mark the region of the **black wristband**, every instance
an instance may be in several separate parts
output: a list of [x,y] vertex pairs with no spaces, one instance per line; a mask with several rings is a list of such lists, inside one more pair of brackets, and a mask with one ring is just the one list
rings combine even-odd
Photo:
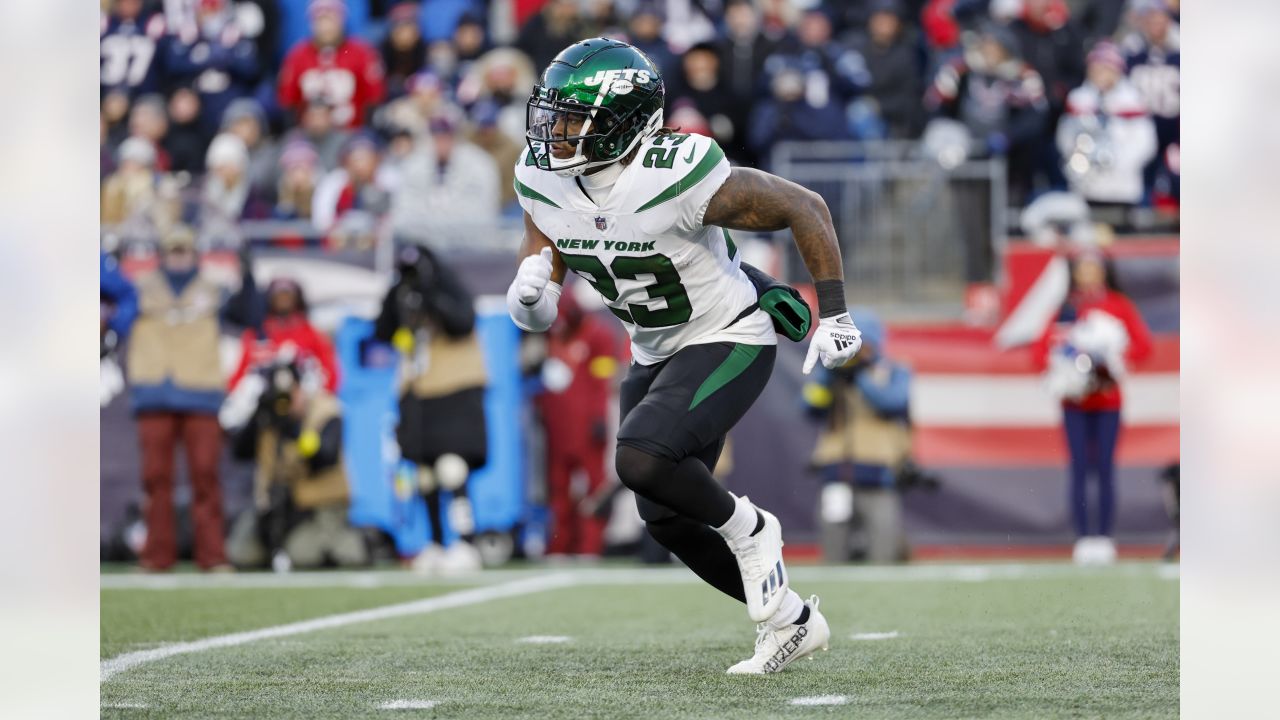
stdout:
[[814,284],[816,293],[820,318],[832,317],[848,312],[845,298],[844,281],[836,279],[816,280]]

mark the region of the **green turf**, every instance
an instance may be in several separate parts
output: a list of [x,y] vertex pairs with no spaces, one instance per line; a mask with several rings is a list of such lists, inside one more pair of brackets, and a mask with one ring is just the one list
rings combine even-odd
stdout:
[[105,589],[101,591],[101,614],[100,651],[103,659],[128,651],[150,648],[165,643],[195,640],[211,636],[275,625],[331,614],[403,602],[461,589],[455,586],[416,587],[275,589],[245,588],[241,589],[223,588],[148,590]]
[[[895,579],[796,581],[798,591],[819,593],[833,632],[832,649],[811,662],[802,661],[778,677],[727,677],[724,668],[749,654],[754,633],[741,608],[697,583],[575,587],[417,616],[398,618],[171,658],[127,670],[102,685],[103,704],[146,704],[147,709],[104,708],[104,717],[175,717],[697,718],[836,717],[897,718],[1127,718],[1178,716],[1178,583],[1160,578],[1153,567],[1124,566],[1107,571],[1062,570],[1021,579],[911,581]],[[124,645],[191,635],[178,591],[104,591],[103,630]],[[333,612],[331,595],[388,591],[311,589],[225,590],[216,603],[228,625],[234,625],[233,609],[249,606],[297,608],[298,618]],[[848,704],[838,707],[793,707],[790,699],[821,695],[847,695]],[[392,700],[437,700],[432,710],[378,711],[378,704]],[[516,639],[531,635],[568,635],[573,641],[563,645],[517,644]],[[850,633],[897,631],[900,637],[878,641],[850,641]],[[130,599],[148,604],[153,622],[138,624]],[[111,627],[124,611],[135,617],[131,630]],[[181,632],[161,633],[168,623],[187,626]],[[424,588],[394,588],[421,597]]]

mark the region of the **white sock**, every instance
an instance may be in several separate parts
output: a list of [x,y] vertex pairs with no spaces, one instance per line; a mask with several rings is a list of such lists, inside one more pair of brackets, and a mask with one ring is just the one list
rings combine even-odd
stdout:
[[749,535],[755,529],[758,519],[755,507],[745,498],[735,498],[735,510],[729,519],[721,526],[714,528],[718,533],[728,540],[738,539]]
[[804,603],[800,596],[793,590],[789,588],[779,608],[767,622],[771,628],[778,629],[793,624],[798,620],[804,609]]

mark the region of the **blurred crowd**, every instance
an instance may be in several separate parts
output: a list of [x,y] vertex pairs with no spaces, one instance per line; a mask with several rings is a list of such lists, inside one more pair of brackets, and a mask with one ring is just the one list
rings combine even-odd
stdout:
[[667,83],[667,124],[714,136],[735,163],[767,167],[775,144],[792,140],[918,141],[960,148],[961,158],[1005,157],[1015,206],[1051,190],[1073,190],[1093,205],[1176,208],[1178,193],[1179,87],[1178,0],[436,0],[103,0],[101,31],[101,136],[102,222],[128,235],[154,237],[181,221],[205,236],[232,233],[241,219],[308,221],[320,233],[361,240],[378,221],[406,240],[429,241],[430,228],[517,212],[511,188],[512,166],[524,146],[525,101],[538,72],[565,46],[590,35],[622,38],[642,49],[661,67]]

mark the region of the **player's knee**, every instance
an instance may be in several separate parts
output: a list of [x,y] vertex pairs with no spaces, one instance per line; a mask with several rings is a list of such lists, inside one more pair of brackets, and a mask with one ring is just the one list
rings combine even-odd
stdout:
[[623,445],[618,447],[615,463],[617,474],[621,483],[642,497],[650,497],[653,493],[653,489],[670,477],[674,468],[674,463],[667,459],[655,456],[633,447]]

